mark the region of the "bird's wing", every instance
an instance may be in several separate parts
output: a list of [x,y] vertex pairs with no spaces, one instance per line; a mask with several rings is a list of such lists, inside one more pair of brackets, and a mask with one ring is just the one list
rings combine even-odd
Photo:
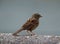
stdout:
[[22,27],[26,29],[28,26],[28,24],[29,26],[31,21],[29,20],[31,19],[27,20],[28,21],[24,24],[23,25]]
[[33,28],[37,23],[37,21],[35,20],[31,20],[27,27],[27,29]]
[[28,25],[27,30],[33,31],[31,30],[33,30],[38,26],[39,22],[35,20],[33,20],[32,19],[31,24]]
[[32,26],[36,23],[36,19],[31,19],[27,20],[27,21],[22,27],[25,29],[32,25]]

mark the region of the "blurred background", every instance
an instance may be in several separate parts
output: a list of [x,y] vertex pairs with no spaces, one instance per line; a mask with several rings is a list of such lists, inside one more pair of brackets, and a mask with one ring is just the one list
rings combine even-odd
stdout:
[[[60,0],[0,0],[0,32],[5,33],[12,33],[19,29],[27,20],[29,18],[33,15],[31,14],[37,13],[39,13],[43,16],[40,20],[40,24],[37,29],[36,27],[36,30],[32,31],[39,35],[60,35]],[[21,34],[25,34],[27,32],[24,31],[22,32],[21,33]]]

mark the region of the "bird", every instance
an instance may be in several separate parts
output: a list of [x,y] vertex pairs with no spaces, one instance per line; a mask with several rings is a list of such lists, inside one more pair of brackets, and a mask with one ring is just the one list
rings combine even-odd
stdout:
[[32,31],[36,29],[39,25],[39,18],[43,17],[40,15],[42,14],[36,13],[34,13],[31,18],[28,19],[21,27],[21,28],[14,33],[12,34],[15,36],[17,36],[18,33],[24,30],[28,30],[26,31],[32,35],[35,35]]

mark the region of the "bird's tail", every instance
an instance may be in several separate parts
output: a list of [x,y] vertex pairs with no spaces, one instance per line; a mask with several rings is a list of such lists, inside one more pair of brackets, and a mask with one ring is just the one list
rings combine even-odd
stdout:
[[23,28],[22,28],[18,30],[14,33],[12,34],[14,35],[18,35],[16,34],[20,32],[23,31]]

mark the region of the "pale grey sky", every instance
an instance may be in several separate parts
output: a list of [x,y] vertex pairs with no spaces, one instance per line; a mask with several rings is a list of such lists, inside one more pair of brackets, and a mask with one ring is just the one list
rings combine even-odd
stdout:
[[[40,20],[40,24],[38,28],[35,29],[37,30],[33,31],[38,34],[47,35],[60,35],[60,0],[0,0],[0,32],[6,32],[11,33],[9,32],[14,32],[22,26],[22,24],[25,24],[23,23],[27,21],[26,20],[30,17],[31,17],[32,14],[37,12],[41,14],[43,16]],[[23,31],[23,33],[24,33],[24,32]]]

